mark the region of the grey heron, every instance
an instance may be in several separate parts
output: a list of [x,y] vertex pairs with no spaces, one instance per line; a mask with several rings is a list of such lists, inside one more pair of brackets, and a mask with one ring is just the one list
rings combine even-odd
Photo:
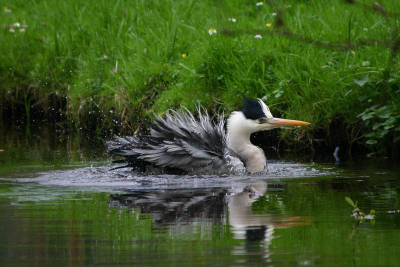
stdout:
[[168,110],[165,119],[157,116],[150,129],[150,135],[139,135],[123,137],[115,136],[114,140],[108,142],[108,153],[113,156],[123,156],[123,160],[113,161],[119,163],[126,162],[128,165],[113,168],[133,167],[142,171],[161,168],[164,172],[179,171],[184,173],[207,174],[219,174],[236,172],[240,170],[255,173],[266,171],[266,158],[262,149],[250,143],[250,134],[279,127],[308,125],[308,122],[274,118],[266,104],[260,99],[251,99],[244,97],[244,103],[241,111],[234,111],[227,120],[227,126],[225,132],[225,121],[222,115],[218,115],[214,122],[204,109],[203,113],[200,106],[198,110],[198,120],[187,108],[180,111]]

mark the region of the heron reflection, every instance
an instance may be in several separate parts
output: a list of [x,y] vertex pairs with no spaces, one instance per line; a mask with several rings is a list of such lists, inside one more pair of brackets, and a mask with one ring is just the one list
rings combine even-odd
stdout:
[[254,255],[266,262],[270,261],[270,247],[273,240],[275,230],[295,225],[305,225],[309,223],[306,218],[296,217],[285,217],[279,214],[260,214],[253,211],[252,207],[257,200],[272,190],[277,191],[285,191],[285,183],[266,183],[262,181],[255,181],[245,185],[229,188],[182,189],[168,190],[149,190],[135,191],[125,194],[111,195],[109,205],[126,207],[140,211],[140,214],[151,214],[151,219],[156,227],[168,230],[168,234],[173,238],[183,237],[187,239],[189,234],[196,234],[200,232],[202,239],[212,239],[212,232],[215,226],[220,226],[222,231],[228,227],[234,238],[240,242],[232,247],[231,254],[247,262],[254,260]]

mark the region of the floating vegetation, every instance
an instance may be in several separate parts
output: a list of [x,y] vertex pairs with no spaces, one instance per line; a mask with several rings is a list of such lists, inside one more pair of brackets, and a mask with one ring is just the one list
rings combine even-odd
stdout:
[[356,200],[355,204],[352,199],[349,197],[345,197],[345,200],[354,208],[351,214],[351,217],[355,218],[357,221],[357,226],[358,228],[359,224],[364,222],[367,220],[368,220],[373,224],[375,224],[375,210],[371,209],[370,214],[365,214],[365,213],[360,211],[360,210],[357,206],[358,202]]

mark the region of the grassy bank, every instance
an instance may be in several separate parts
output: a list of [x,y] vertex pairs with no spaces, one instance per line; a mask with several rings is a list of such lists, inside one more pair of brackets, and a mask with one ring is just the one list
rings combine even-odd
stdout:
[[[400,83],[398,45],[398,21],[393,14],[341,1],[286,1],[282,3],[257,5],[255,1],[93,1],[67,1],[45,0],[41,1],[3,0],[0,18],[0,90],[3,116],[22,112],[30,121],[35,113],[45,117],[56,112],[56,120],[69,127],[118,128],[130,133],[144,125],[154,112],[161,113],[168,108],[183,105],[193,110],[197,101],[211,110],[224,109],[227,113],[241,105],[241,95],[263,98],[275,116],[305,120],[313,123],[309,128],[282,131],[282,138],[288,142],[295,140],[309,146],[321,144],[350,147],[357,143],[376,151],[398,150],[400,131]],[[388,12],[400,13],[400,2],[388,0],[381,2]]]

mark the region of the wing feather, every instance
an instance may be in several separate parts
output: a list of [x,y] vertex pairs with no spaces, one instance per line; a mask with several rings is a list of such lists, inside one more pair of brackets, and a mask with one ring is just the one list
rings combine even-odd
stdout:
[[198,119],[188,110],[184,108],[180,111],[174,111],[170,110],[166,113],[165,118],[156,117],[155,122],[151,127],[149,136],[133,136],[123,137],[115,136],[114,141],[107,142],[109,154],[124,157],[127,162],[138,161],[142,161],[162,167],[178,168],[186,171],[190,171],[195,167],[203,167],[210,166],[218,168],[224,164],[224,152],[226,149],[226,144],[225,125],[223,115],[216,116],[216,124],[210,117],[205,109],[198,106]]

